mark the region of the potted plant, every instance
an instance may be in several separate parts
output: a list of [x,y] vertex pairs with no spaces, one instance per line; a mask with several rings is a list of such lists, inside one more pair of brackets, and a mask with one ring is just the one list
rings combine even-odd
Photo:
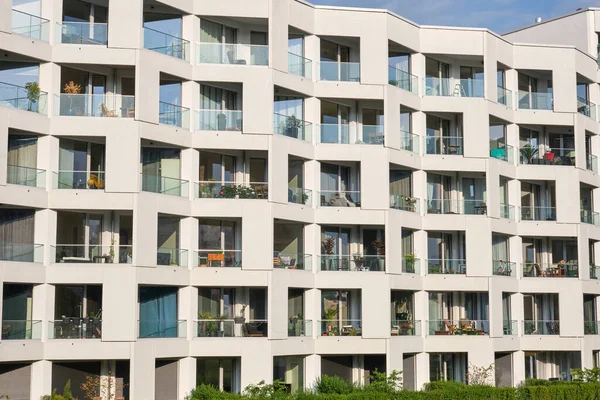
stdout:
[[356,270],[361,271],[364,269],[365,262],[365,258],[362,255],[358,254],[354,254],[353,257],[353,261],[356,268]]
[[332,237],[327,237],[326,239],[322,241],[322,246],[323,250],[325,253],[325,266],[324,270],[330,270],[332,269],[332,265],[333,259],[332,257],[335,245],[335,239]]
[[242,304],[240,312],[240,316],[238,316],[234,317],[234,323],[237,324],[241,324],[245,323],[245,310],[247,307],[247,305],[246,304]]
[[294,138],[298,138],[299,131],[302,127],[302,121],[296,118],[295,115],[293,115],[286,118],[286,136],[292,137]]
[[526,161],[527,165],[532,163],[532,159],[538,154],[538,149],[533,147],[529,144],[527,144],[521,148],[520,152],[522,156]]
[[238,190],[236,186],[232,184],[230,185],[223,185],[219,193],[219,196],[223,198],[236,198],[237,195],[238,197]]
[[337,317],[338,312],[336,307],[331,307],[324,311],[324,312],[323,316],[326,322],[327,329],[323,336],[334,336],[335,334],[334,326],[334,322]]
[[378,271],[384,271],[385,269],[385,241],[383,240],[378,240],[380,239],[376,240],[371,243],[372,245],[376,250],[378,254],[377,262],[378,264]]
[[[81,85],[76,84],[72,81],[68,81],[63,88],[63,92],[66,94],[71,95],[76,95],[81,93],[81,89],[82,89]],[[72,112],[72,107],[73,97],[77,97],[75,96],[69,96],[69,115],[73,115]]]
[[416,257],[414,254],[410,253],[404,255],[404,259],[405,271],[402,272],[411,273],[415,273],[415,269]]
[[36,82],[27,82],[25,86],[25,88],[27,91],[28,107],[28,111],[37,111],[33,109],[33,105],[39,101],[41,91],[40,90],[39,84]]

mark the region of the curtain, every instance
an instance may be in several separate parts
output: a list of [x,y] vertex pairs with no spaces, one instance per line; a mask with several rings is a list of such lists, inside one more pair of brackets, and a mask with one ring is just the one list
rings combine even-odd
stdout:
[[32,210],[15,210],[5,209],[0,212],[0,260],[21,261],[26,261],[33,262],[34,254],[34,247],[33,243],[34,237],[34,216],[35,212]]
[[390,194],[411,197],[411,171],[405,171],[391,170],[390,173]]
[[178,287],[152,287],[141,286],[139,294],[140,300],[140,317],[139,338],[164,337],[178,337],[178,332],[177,295]]
[[508,261],[509,259],[508,241],[508,237],[504,235],[492,234],[492,253],[494,261]]
[[222,43],[222,25],[205,19],[201,19],[200,24],[201,31],[200,34],[200,43]]
[[[37,171],[33,170],[37,167],[37,137],[29,137],[9,135],[8,144],[7,171],[7,183],[35,186],[37,182]],[[17,168],[19,167],[26,167],[24,168]]]
[[339,190],[338,185],[338,167],[334,165],[322,163],[321,166],[321,190],[326,191],[332,191],[334,192]]

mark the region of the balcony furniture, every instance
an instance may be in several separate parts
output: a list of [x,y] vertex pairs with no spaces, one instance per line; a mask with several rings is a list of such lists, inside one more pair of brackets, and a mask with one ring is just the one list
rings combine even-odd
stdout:
[[[231,263],[231,267],[241,267],[241,263],[243,262],[237,260],[236,257],[236,253],[232,251],[228,253],[228,257],[225,259],[224,260],[224,264],[221,264],[221,266],[226,266]],[[223,257],[225,257],[225,256],[223,253]]]
[[546,322],[546,326],[548,333],[548,334],[557,335],[559,334],[559,322],[553,321],[548,321]]
[[110,256],[106,255],[101,255],[103,256],[93,256],[93,262],[96,263],[109,263],[110,259]]
[[487,207],[486,203],[482,203],[474,207],[475,210],[478,214],[482,215],[486,215],[487,213]]
[[510,267],[510,262],[507,262],[501,261],[500,260],[498,269],[496,271],[496,275],[509,276],[511,276],[512,272],[511,268]]
[[88,187],[92,189],[104,189],[105,185],[104,180],[97,175],[95,174],[90,174],[90,177],[87,182]]
[[89,258],[83,257],[63,257],[61,261],[59,262],[70,263],[91,263],[91,261]]
[[497,148],[495,149],[491,149],[490,154],[492,158],[500,159],[501,160],[505,160],[506,158],[505,148]]
[[448,334],[453,334],[455,333],[457,329],[457,325],[455,324],[450,324],[448,320],[444,320],[444,324],[447,329]]
[[268,186],[266,185],[260,185],[255,187],[256,194],[256,198],[259,199],[267,199],[268,197]]
[[474,330],[475,328],[475,323],[467,318],[461,318],[460,321],[460,328],[463,329],[469,329]]
[[102,102],[101,104],[100,102],[99,108],[103,117],[117,117],[116,113],[115,112],[108,109],[104,102]]
[[263,324],[263,322],[247,322],[249,323],[244,323],[243,327],[244,329],[244,336],[247,337],[266,337],[266,336],[265,332],[261,329]]
[[391,336],[398,336],[399,334],[399,325],[392,325],[391,330]]
[[541,268],[538,264],[534,264],[533,266],[535,270],[535,276],[541,277],[545,277],[548,276],[547,271],[541,269]]
[[121,107],[121,113],[122,117],[133,118],[135,117],[135,108],[125,107]]
[[160,265],[167,265],[167,266],[171,264],[171,254],[169,253],[159,253],[161,252],[157,253],[157,264]]

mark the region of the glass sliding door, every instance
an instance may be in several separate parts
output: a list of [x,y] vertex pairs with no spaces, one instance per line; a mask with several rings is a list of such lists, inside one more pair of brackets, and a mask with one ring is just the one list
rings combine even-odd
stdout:
[[[1,325],[2,327],[1,340],[19,340],[32,339],[33,329],[32,313],[33,303],[33,285],[25,284],[11,284],[5,283],[3,287],[2,302],[2,318]],[[35,328],[39,329],[39,325]]]

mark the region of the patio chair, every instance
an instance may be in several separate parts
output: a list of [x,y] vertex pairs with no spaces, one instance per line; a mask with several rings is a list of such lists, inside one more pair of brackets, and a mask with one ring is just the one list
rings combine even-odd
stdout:
[[541,268],[538,264],[534,264],[534,267],[536,272],[536,276],[542,277],[546,277],[548,276],[546,271],[541,269]]
[[116,113],[115,112],[108,109],[104,102],[102,102],[101,104],[100,102],[99,108],[103,117],[117,117]]
[[259,329],[259,324],[257,323],[245,323],[244,326],[244,336],[247,337],[263,337],[265,336],[263,332]]
[[453,334],[456,332],[457,326],[456,324],[449,324],[451,323],[447,320],[445,320],[443,321],[446,328],[449,333],[449,334]]
[[557,322],[551,321],[547,321],[546,323],[546,327],[548,331],[549,334],[559,334],[559,323]]
[[475,329],[475,322],[470,320],[467,318],[461,318],[459,322],[460,322],[460,328],[463,329]]

